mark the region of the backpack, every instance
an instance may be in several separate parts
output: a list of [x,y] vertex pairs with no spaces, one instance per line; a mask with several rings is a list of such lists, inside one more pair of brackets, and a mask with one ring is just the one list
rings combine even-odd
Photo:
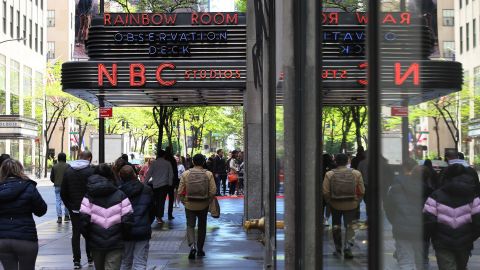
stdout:
[[191,201],[200,200],[207,200],[209,197],[209,179],[206,173],[208,170],[200,170],[202,171],[194,170],[190,170],[190,174],[188,176],[188,181],[186,181],[186,199]]
[[356,182],[355,177],[352,170],[342,172],[337,169],[332,170],[333,174],[330,180],[330,184],[331,198],[333,200],[352,200],[356,199]]

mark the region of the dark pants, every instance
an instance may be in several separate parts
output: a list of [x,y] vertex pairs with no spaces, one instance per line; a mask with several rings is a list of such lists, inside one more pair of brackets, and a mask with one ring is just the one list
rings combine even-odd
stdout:
[[226,175],[216,174],[215,175],[215,181],[217,193],[216,195],[218,196],[221,195],[221,183],[223,178],[227,179],[226,178]]
[[[169,186],[161,186],[163,187],[155,188],[154,191],[154,197],[155,209],[156,217],[159,218],[163,218],[165,205],[166,198],[172,188]],[[173,213],[173,203],[172,206],[172,210],[171,210]],[[170,206],[169,208],[169,213],[170,211]]]
[[[81,230],[80,232],[81,225],[80,218],[80,214],[76,213],[74,213],[70,211],[70,215],[72,227],[72,236],[71,240],[73,256],[73,261],[76,262],[80,262],[81,258],[80,242]],[[91,255],[90,251],[87,237],[84,235],[86,246],[86,250],[87,258],[90,259]]]
[[439,249],[435,249],[435,253],[439,270],[465,270],[467,266],[471,251],[467,250],[457,250]]
[[185,209],[187,224],[187,238],[189,246],[195,244],[195,227],[198,218],[198,224],[197,247],[198,250],[203,250],[204,245],[206,236],[207,217],[208,211],[208,207],[204,210],[193,210]]
[[219,182],[217,183],[216,181],[217,188],[217,192],[219,196],[220,194],[220,189],[221,191],[220,185],[220,181],[222,185],[223,193],[221,194],[225,195],[226,194],[226,190],[227,176],[226,174],[218,174],[217,180],[215,180]]
[[11,239],[0,239],[0,261],[3,266],[4,270],[34,270],[39,247],[38,242],[21,240]]
[[[355,233],[352,227],[352,223],[355,218],[356,214],[356,209],[350,210],[338,210],[331,207],[332,221],[332,228],[333,238],[336,250],[341,250],[343,246],[344,250],[349,250],[353,244],[353,240]],[[343,225],[346,230],[345,235],[345,243],[342,243],[342,232],[341,228],[342,222],[343,218]]]
[[119,270],[121,266],[123,254],[123,249],[114,249],[110,250],[96,250],[92,251],[93,258],[95,267],[96,270]]
[[169,200],[168,207],[168,217],[173,217],[173,208],[175,197],[175,188],[174,186],[170,186],[169,188],[168,195]]
[[235,193],[236,188],[238,181],[234,181],[236,182],[229,182],[229,195],[234,195]]

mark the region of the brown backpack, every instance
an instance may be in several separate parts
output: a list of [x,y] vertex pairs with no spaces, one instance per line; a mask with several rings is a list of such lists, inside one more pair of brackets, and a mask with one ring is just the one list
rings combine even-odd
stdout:
[[330,184],[331,198],[333,200],[352,200],[356,199],[356,182],[355,177],[351,169],[344,171],[334,169],[332,170],[333,174],[330,180]]
[[192,201],[205,200],[209,199],[209,179],[207,174],[207,170],[190,170],[190,174],[188,175],[188,179],[186,182],[186,199]]

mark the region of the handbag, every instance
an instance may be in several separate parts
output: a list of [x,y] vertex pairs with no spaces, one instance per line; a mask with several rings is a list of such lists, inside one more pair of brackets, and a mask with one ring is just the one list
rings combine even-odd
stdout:
[[214,197],[210,202],[209,206],[209,210],[208,210],[213,218],[219,218],[220,216],[220,206],[218,201],[216,197]]
[[229,183],[238,182],[238,174],[236,173],[232,173],[230,172],[227,177],[228,179],[228,181]]

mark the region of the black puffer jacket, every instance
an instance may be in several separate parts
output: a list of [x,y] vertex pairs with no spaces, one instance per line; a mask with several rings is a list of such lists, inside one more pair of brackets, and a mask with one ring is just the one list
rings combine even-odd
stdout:
[[126,182],[120,188],[127,196],[132,204],[133,210],[133,224],[129,234],[127,234],[125,239],[130,241],[134,241],[147,240],[151,238],[152,228],[151,230],[151,225],[154,219],[153,204],[153,194],[152,190],[149,186],[145,185],[140,182],[135,180]]
[[83,231],[89,239],[89,245],[92,250],[107,250],[123,248],[124,235],[128,233],[132,222],[132,214],[133,210],[130,202],[126,195],[113,184],[113,182],[99,175],[94,175],[88,178],[87,192],[81,203],[80,209]]
[[425,200],[424,199],[422,189],[422,182],[418,179],[413,179],[412,176],[403,176],[390,188],[387,194],[387,197],[384,202],[385,213],[389,221],[392,225],[392,230],[393,234],[396,239],[411,240],[422,239],[423,216],[422,211]]
[[453,250],[471,250],[473,247],[473,242],[479,237],[480,223],[480,200],[475,193],[475,184],[473,178],[468,175],[461,175],[453,178],[442,187],[436,191],[432,193],[425,204],[424,210],[427,228],[427,232],[431,234],[433,244],[435,248],[441,248]]
[[61,187],[61,197],[63,202],[70,212],[79,210],[82,200],[85,195],[87,188],[87,180],[94,172],[94,168],[90,166],[89,162],[85,160],[79,160],[72,162],[71,166],[66,170],[64,174],[64,178]]
[[33,218],[32,213],[38,216],[43,216],[47,210],[47,205],[37,190],[35,182],[30,180],[24,180],[20,178],[13,177],[11,178],[7,178],[4,182],[0,183],[0,239],[14,239],[32,241],[38,241],[36,226]]

